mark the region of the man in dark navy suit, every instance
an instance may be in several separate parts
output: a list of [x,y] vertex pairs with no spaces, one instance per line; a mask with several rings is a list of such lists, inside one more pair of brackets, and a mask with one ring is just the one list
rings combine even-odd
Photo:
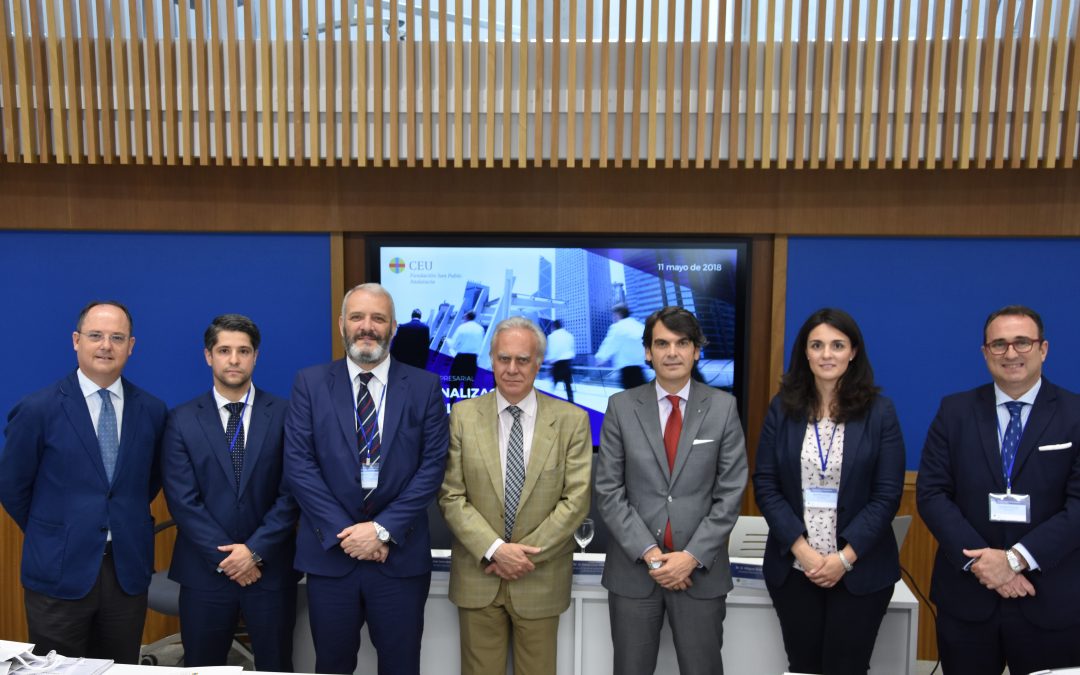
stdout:
[[399,325],[391,346],[391,355],[394,359],[421,369],[426,368],[429,355],[430,339],[430,331],[427,325],[421,321],[422,314],[420,309],[413,309],[411,313],[411,320],[407,323]]
[[164,487],[170,511],[179,529],[168,576],[181,585],[180,602],[181,633],[185,667],[225,665],[240,614],[250,637],[257,671],[292,671],[291,647],[295,613],[297,573],[293,570],[295,527],[299,508],[282,487],[283,433],[287,402],[251,384],[260,345],[260,331],[249,318],[234,313],[216,317],[204,334],[205,357],[213,378],[213,389],[174,409],[169,417],[162,448]]
[[285,464],[288,484],[302,511],[297,541],[296,567],[307,574],[307,588],[317,673],[352,673],[356,667],[361,628],[366,622],[378,657],[380,674],[418,675],[424,612],[431,576],[430,535],[426,512],[443,480],[449,437],[444,401],[437,376],[390,358],[388,348],[396,328],[393,299],[381,285],[370,283],[351,288],[344,297],[338,326],[349,357],[306,369],[297,374],[285,427]]
[[79,315],[72,338],[79,368],[60,381],[21,400],[10,413],[0,456],[0,501],[25,535],[20,576],[24,587],[29,639],[41,654],[53,649],[68,657],[92,656],[130,664],[138,661],[147,600],[146,593],[153,570],[153,521],[148,506],[160,489],[159,448],[167,411],[164,403],[120,377],[134,346],[133,323],[129,312],[120,302],[90,302]]
[[1013,674],[1080,665],[1080,583],[1080,416],[1080,397],[1042,378],[1042,366],[1049,349],[1040,315],[1028,307],[1011,305],[990,314],[984,326],[983,354],[994,383],[944,398],[928,433],[917,481],[918,511],[939,543],[933,574],[931,597],[938,607],[937,632],[939,652],[946,675],[1000,673],[1006,665]]

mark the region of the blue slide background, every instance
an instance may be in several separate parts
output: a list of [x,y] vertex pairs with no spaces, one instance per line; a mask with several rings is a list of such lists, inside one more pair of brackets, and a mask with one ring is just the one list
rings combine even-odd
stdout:
[[202,335],[210,320],[219,313],[236,312],[250,316],[261,327],[262,343],[254,380],[257,386],[287,398],[297,369],[329,359],[337,310],[330,307],[329,238],[326,234],[191,234],[44,232],[0,231],[0,287],[3,291],[2,333],[5,339],[6,365],[0,391],[0,415],[5,417],[18,400],[70,373],[77,365],[70,339],[79,310],[90,299],[115,299],[127,304],[134,317],[135,348],[124,376],[164,400],[171,408],[210,388],[211,378],[203,356]]
[[793,238],[789,239],[785,335],[785,366],[796,334],[806,317],[821,306],[837,306],[851,313],[862,329],[877,381],[896,404],[907,450],[907,469],[917,470],[927,430],[943,396],[991,381],[980,350],[982,326],[988,313],[1007,304],[1028,304],[1043,316],[1049,348],[1043,376],[1074,392],[1080,388],[1080,239],[925,239],[865,238]]

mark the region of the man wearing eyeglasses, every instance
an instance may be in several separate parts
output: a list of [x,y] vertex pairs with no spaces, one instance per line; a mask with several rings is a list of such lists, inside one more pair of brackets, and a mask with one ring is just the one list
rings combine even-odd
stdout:
[[1080,397],[1042,378],[1042,365],[1049,351],[1040,315],[1028,307],[1012,305],[993,312],[985,322],[982,352],[994,383],[944,398],[927,436],[917,481],[918,511],[939,543],[932,579],[931,598],[938,606],[937,633],[939,651],[945,675],[1000,673],[1006,665],[1013,674],[1080,665],[1080,642],[1076,638],[1080,622],[1080,550]]
[[159,449],[167,412],[164,403],[120,377],[134,346],[131,315],[121,303],[90,302],[80,313],[72,339],[79,369],[58,382],[21,400],[9,415],[0,460],[0,502],[25,534],[21,570],[30,640],[41,655],[53,649],[66,656],[104,658],[127,664],[138,662],[150,578],[153,571],[153,522],[148,505],[160,488]]

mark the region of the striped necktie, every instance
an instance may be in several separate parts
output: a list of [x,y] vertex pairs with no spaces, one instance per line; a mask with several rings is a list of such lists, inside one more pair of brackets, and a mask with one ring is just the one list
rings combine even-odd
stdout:
[[510,412],[514,419],[509,436],[506,459],[505,494],[505,517],[504,540],[510,543],[515,522],[520,498],[525,478],[523,431],[521,420],[522,409],[514,405],[510,405],[505,409]]

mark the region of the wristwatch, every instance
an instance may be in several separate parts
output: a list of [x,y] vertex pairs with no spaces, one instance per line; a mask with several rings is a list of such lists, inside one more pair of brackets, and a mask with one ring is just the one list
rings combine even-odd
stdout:
[[651,561],[646,561],[646,564],[650,569],[655,570],[662,568],[663,563],[660,559],[655,559]]
[[376,534],[378,540],[383,543],[388,543],[391,538],[389,531],[384,528],[376,522],[372,521]]
[[1007,561],[1011,569],[1015,573],[1019,573],[1023,571],[1023,565],[1018,555],[1014,551],[1013,549],[1008,549],[1005,553]]

